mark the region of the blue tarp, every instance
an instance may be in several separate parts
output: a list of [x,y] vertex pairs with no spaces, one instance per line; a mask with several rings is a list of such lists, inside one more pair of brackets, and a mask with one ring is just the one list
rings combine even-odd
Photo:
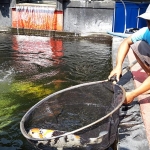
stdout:
[[[141,28],[145,26],[146,26],[146,21],[143,19],[138,19],[137,16],[145,12],[147,8],[149,3],[139,3],[123,2],[125,3],[125,7],[124,9],[124,7],[123,3],[119,2],[116,2],[115,7],[114,13],[113,26],[113,32],[121,32],[123,33],[125,29],[125,21],[126,23],[126,29],[131,28]],[[126,8],[126,22],[125,19],[125,9]]]

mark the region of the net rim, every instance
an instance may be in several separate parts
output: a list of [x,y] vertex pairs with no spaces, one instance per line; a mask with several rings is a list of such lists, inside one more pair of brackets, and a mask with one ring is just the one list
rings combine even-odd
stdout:
[[117,86],[120,87],[123,93],[123,96],[121,101],[115,109],[114,109],[109,113],[103,117],[87,125],[72,131],[68,132],[65,133],[58,136],[54,136],[50,138],[45,138],[41,139],[37,138],[33,138],[29,136],[25,129],[24,124],[25,121],[32,111],[33,110],[42,103],[48,99],[56,95],[72,89],[73,89],[83,86],[90,85],[103,82],[111,82],[108,80],[104,80],[102,81],[97,81],[91,82],[80,84],[67,88],[64,89],[51,94],[41,100],[30,108],[25,114],[22,118],[20,122],[20,128],[21,132],[25,138],[29,140],[40,141],[45,141],[55,139],[61,137],[66,136],[70,134],[73,134],[80,131],[85,129],[96,124],[110,116],[120,108],[123,103],[125,99],[125,91],[123,87],[121,85],[113,83],[112,84]]

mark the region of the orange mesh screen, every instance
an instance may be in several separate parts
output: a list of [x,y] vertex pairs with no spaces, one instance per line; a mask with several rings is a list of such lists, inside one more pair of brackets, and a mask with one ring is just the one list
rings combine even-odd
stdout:
[[41,11],[37,12],[31,11],[15,11],[17,10],[13,8],[12,11],[12,27],[15,28],[23,28],[28,29],[45,30],[55,30],[62,31],[63,29],[63,13],[64,12],[55,10],[54,13],[54,14],[49,13],[45,11],[46,12]]

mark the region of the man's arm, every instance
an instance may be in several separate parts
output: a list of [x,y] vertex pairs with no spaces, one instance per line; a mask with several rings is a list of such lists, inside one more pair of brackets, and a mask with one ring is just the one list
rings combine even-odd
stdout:
[[132,39],[131,41],[131,36],[127,38],[121,43],[121,45],[119,47],[117,55],[116,63],[116,67],[112,70],[108,78],[110,79],[112,76],[116,75],[117,82],[118,80],[119,82],[119,78],[122,71],[122,65],[125,58],[129,50],[131,44],[133,44]]
[[150,90],[150,76],[148,76],[142,84],[138,87],[137,88],[130,92],[126,92],[126,95],[125,104],[128,104],[133,101],[134,98],[144,93],[149,90]]

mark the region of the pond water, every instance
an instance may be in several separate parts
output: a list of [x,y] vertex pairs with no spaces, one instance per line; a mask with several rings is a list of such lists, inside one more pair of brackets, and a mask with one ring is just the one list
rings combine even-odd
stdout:
[[0,33],[0,149],[3,150],[9,149],[10,150],[22,149],[26,150],[30,150],[34,149],[26,140],[21,134],[19,125],[20,121],[23,116],[28,110],[31,107],[39,101],[50,94],[65,88],[82,83],[101,80],[107,79],[109,73],[112,68],[111,55],[111,40],[105,40],[104,37],[100,38],[78,39],[73,39],[59,38],[55,39],[50,37],[32,36],[19,35],[15,35]]

